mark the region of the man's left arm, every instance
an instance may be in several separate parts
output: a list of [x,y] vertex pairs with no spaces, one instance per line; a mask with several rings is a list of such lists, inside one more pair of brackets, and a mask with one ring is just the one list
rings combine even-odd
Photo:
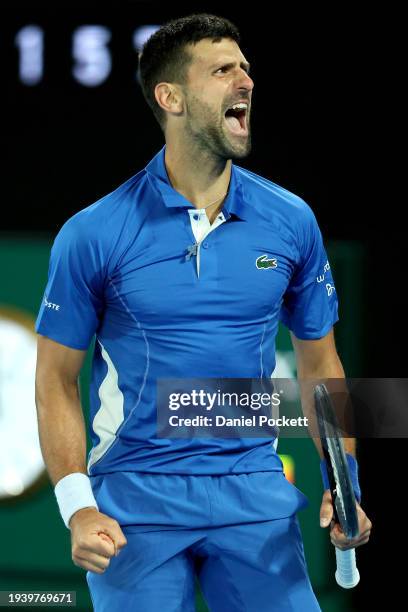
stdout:
[[[303,389],[301,381],[328,379],[345,379],[345,373],[335,346],[333,328],[327,335],[319,339],[309,340],[298,339],[291,331],[291,337],[296,357],[297,369],[297,374],[300,384],[302,399],[302,407],[305,415],[310,419],[310,408],[311,404],[310,391],[310,385],[305,385]],[[347,539],[341,530],[339,525],[333,522],[333,508],[330,490],[325,490],[323,496],[320,512],[320,523],[322,527],[330,526],[330,535],[332,543],[338,548],[344,550],[357,547],[368,542],[372,524],[358,502],[356,502],[359,526],[359,535],[353,539]],[[355,458],[356,454],[356,442],[354,438],[343,438],[345,452]],[[320,439],[313,436],[313,440],[322,459],[323,455]]]

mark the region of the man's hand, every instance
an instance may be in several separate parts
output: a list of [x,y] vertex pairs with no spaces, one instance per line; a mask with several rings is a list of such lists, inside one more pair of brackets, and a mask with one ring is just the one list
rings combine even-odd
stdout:
[[360,505],[356,502],[359,530],[358,536],[352,539],[348,539],[342,531],[339,524],[334,522],[333,517],[333,507],[331,493],[328,489],[324,492],[320,512],[320,523],[321,527],[326,527],[330,525],[330,535],[332,544],[341,550],[345,550],[358,547],[368,542],[370,535],[372,524],[363,510]]
[[88,571],[94,572],[101,575],[109,565],[111,557],[119,555],[120,550],[128,543],[117,521],[100,512],[96,508],[90,507],[77,511],[71,518],[69,524],[71,531],[72,559],[74,564]]

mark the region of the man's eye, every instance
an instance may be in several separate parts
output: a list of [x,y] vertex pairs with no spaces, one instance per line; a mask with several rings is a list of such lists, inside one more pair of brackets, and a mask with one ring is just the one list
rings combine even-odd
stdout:
[[216,72],[226,72],[228,68],[226,67],[222,67],[218,69],[217,68]]

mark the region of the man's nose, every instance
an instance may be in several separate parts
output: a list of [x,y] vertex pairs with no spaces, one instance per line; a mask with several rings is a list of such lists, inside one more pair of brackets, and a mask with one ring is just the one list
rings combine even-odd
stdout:
[[239,75],[237,79],[237,87],[241,89],[245,89],[247,91],[251,91],[254,87],[254,82],[247,72],[245,70],[241,69]]

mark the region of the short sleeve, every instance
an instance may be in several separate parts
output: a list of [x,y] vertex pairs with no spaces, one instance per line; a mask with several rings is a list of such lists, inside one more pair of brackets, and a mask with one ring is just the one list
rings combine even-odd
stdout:
[[322,236],[315,217],[310,208],[306,205],[305,212],[299,232],[299,261],[284,297],[280,317],[282,322],[300,339],[317,339],[326,335],[338,319],[338,302],[331,269],[324,246]]
[[86,350],[98,326],[103,310],[103,267],[101,249],[82,222],[75,215],[62,227],[54,242],[51,252],[47,284],[35,327],[37,332],[71,348]]

